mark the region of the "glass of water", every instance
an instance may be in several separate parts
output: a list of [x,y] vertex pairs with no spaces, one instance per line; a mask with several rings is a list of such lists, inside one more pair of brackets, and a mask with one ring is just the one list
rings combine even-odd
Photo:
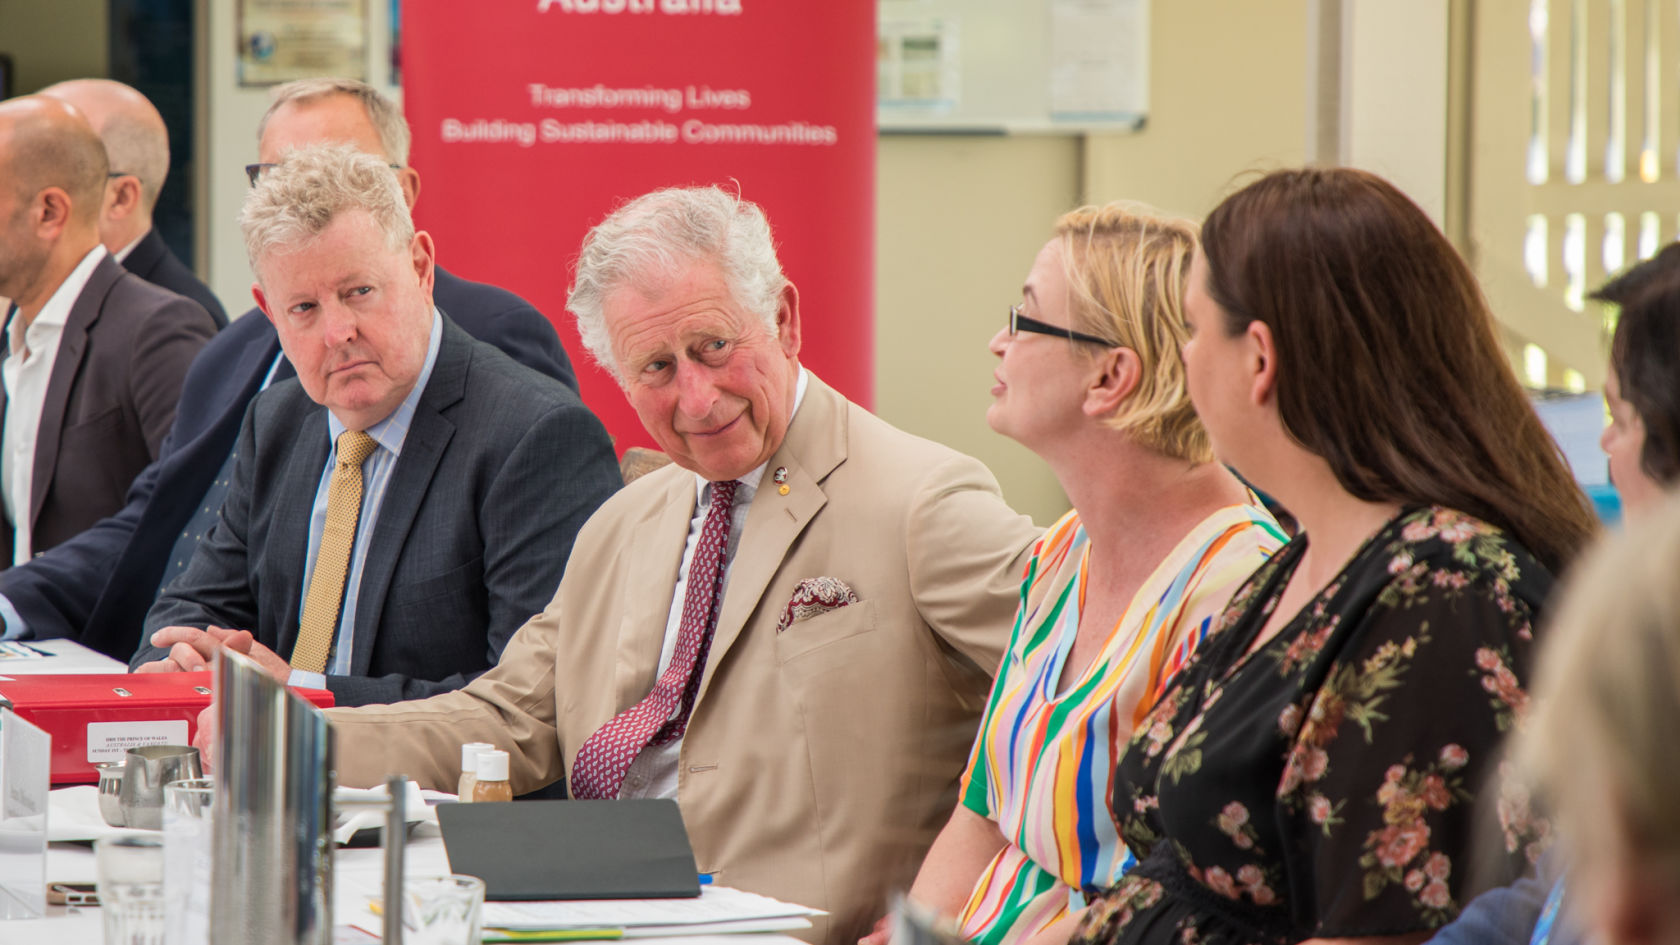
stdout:
[[161,836],[121,836],[99,840],[95,847],[98,887],[103,917],[105,945],[161,945],[165,942],[164,851]]
[[164,873],[169,945],[209,945],[209,899],[212,880],[211,857],[214,792],[214,782],[209,777],[169,782],[165,787],[162,820],[165,856]]
[[404,945],[476,945],[480,942],[485,886],[480,878],[463,875],[408,878],[404,884]]

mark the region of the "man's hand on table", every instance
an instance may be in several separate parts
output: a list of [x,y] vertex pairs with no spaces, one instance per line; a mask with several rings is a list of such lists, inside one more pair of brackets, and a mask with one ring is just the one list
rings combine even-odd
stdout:
[[202,630],[193,627],[171,626],[156,631],[151,638],[152,645],[167,650],[168,654],[165,658],[140,665],[135,672],[155,672],[206,671],[218,650],[223,646],[254,659],[262,669],[281,682],[288,682],[292,667],[272,650],[256,641],[250,632],[212,626]]
[[197,720],[196,732],[191,745],[198,749],[203,767],[207,774],[214,768],[218,760],[215,755],[218,731],[217,724],[217,706],[213,703],[201,711]]

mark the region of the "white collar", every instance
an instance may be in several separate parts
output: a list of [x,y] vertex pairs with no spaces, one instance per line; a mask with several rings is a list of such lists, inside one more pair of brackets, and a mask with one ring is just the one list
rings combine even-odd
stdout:
[[20,311],[13,314],[8,337],[10,353],[16,353],[24,347],[25,332],[38,326],[55,334],[65,325],[75,302],[82,292],[99,262],[108,253],[102,245],[96,244],[59,285],[27,327],[23,325]]

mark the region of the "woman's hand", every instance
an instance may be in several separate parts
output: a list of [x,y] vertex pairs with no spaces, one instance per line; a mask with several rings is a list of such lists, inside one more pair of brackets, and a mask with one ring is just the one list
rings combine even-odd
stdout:
[[886,915],[877,920],[871,932],[859,940],[858,945],[889,945],[891,920],[892,916]]
[[[982,872],[1007,842],[994,822],[958,804],[949,820],[932,845],[908,894],[908,898],[942,917],[953,919],[960,913]],[[889,916],[879,919],[870,934],[859,940],[859,945],[890,945]]]

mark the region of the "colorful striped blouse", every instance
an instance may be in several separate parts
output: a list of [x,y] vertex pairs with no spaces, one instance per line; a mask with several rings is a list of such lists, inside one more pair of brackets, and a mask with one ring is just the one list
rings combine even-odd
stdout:
[[1190,531],[1141,586],[1090,668],[1062,688],[1062,671],[1075,640],[1083,601],[1089,541],[1076,512],[1066,515],[1042,536],[1028,565],[1010,646],[999,672],[961,787],[961,804],[995,821],[1008,842],[982,873],[961,916],[963,934],[981,945],[1006,945],[1024,940],[1085,903],[1084,890],[1110,887],[1131,864],[1109,806],[1109,787],[1117,756],[1164,685],[1199,644],[1237,586],[1288,539],[1258,501],[1219,509]]

